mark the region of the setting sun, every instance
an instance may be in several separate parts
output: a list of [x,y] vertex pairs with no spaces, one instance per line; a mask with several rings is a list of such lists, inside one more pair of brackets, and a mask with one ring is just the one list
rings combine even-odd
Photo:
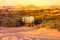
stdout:
[[0,6],[12,6],[20,4],[27,5],[32,4],[37,6],[48,5],[48,6],[53,5],[60,5],[60,0],[0,0]]

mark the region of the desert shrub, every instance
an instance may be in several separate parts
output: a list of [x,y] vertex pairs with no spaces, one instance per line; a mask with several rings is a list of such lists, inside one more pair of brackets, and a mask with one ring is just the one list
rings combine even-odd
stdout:
[[[47,17],[43,15],[43,17],[40,17],[40,16],[36,17],[35,24],[36,25],[40,24],[40,28],[41,26],[44,27],[54,29],[60,30],[60,15],[51,15],[53,16],[49,15]],[[39,20],[39,17],[41,18]]]
[[59,31],[60,31],[60,27],[56,29],[58,30]]
[[54,29],[60,29],[60,23],[59,19],[50,20],[52,19],[48,20],[49,21],[45,20],[42,24],[44,27]]
[[11,22],[9,22],[5,24],[4,27],[14,27],[13,23]]
[[1,17],[5,16],[5,14],[0,14]]
[[22,20],[18,20],[15,22],[17,27],[19,27],[24,26],[24,22]]
[[35,25],[38,25],[42,23],[42,20],[40,19],[36,19],[34,22]]
[[0,21],[0,26],[2,26],[2,21]]
[[[55,28],[55,29],[60,30],[60,15],[59,16],[55,14],[59,14],[60,11],[59,12],[58,11],[57,12],[53,12],[54,9],[24,10],[23,9],[18,11],[16,10],[14,11],[14,10],[8,10],[7,8],[5,11],[4,9],[1,10],[0,11],[1,14],[0,14],[0,25],[1,25],[1,22],[4,26],[13,27],[14,26],[14,27],[17,27],[17,26],[23,26],[25,24],[22,22],[20,17],[26,16],[26,15],[31,15],[35,17],[35,21],[34,22],[35,25],[40,25],[45,27],[48,27],[48,28]],[[4,10],[3,12],[2,10]],[[52,12],[49,12],[52,11]],[[3,18],[3,19],[2,19]],[[2,21],[1,21],[2,20]]]
[[57,30],[60,31],[60,20],[56,22],[56,26],[55,24]]
[[21,10],[20,12],[19,10],[19,14],[23,16],[24,14],[25,16],[27,12],[25,10]]
[[56,18],[52,17],[48,18],[46,18],[46,21],[52,20],[56,20]]

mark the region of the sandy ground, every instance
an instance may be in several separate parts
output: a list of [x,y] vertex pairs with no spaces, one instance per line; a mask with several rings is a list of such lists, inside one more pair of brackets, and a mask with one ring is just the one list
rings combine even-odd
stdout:
[[35,29],[31,27],[20,27],[16,28],[0,28],[0,40],[60,40],[60,32],[59,32],[54,29],[41,28]]

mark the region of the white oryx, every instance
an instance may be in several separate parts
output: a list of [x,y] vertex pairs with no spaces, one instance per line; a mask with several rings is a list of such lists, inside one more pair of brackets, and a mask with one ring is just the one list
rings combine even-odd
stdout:
[[34,17],[32,16],[24,16],[26,17],[22,17],[22,21],[24,22],[25,26],[30,26],[28,25],[33,26],[34,22]]

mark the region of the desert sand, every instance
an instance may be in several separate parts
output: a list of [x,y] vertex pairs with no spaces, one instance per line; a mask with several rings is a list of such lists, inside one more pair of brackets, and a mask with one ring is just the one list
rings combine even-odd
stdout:
[[60,40],[60,32],[54,29],[41,28],[36,28],[38,29],[31,27],[20,27],[16,28],[0,28],[0,40]]

